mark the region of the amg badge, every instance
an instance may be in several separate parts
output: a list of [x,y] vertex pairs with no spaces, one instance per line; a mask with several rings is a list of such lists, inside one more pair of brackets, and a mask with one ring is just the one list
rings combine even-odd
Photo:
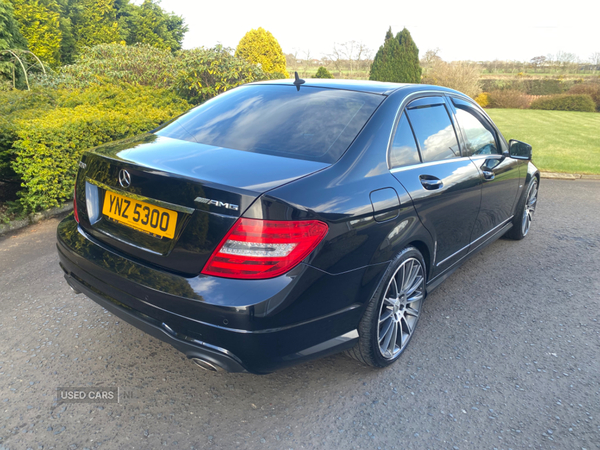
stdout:
[[222,201],[213,200],[205,198],[200,197],[196,197],[195,201],[203,204],[207,204],[225,208],[237,211],[239,210],[239,206],[235,204],[220,202]]

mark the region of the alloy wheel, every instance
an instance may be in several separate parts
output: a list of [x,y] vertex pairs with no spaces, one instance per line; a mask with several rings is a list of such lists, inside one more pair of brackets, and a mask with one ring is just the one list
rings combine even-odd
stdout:
[[537,183],[534,181],[531,185],[524,208],[522,220],[522,232],[523,236],[526,236],[530,228],[531,223],[536,206],[537,202],[537,193],[538,195]]
[[393,359],[405,348],[415,329],[419,317],[424,296],[424,267],[417,258],[409,258],[400,265],[390,280],[379,311],[378,336],[379,351],[385,359]]

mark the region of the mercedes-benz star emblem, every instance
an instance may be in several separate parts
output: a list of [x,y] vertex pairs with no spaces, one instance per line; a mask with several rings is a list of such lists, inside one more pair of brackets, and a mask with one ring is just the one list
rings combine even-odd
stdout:
[[123,169],[121,169],[118,176],[119,182],[122,187],[127,188],[131,185],[131,176],[127,170]]

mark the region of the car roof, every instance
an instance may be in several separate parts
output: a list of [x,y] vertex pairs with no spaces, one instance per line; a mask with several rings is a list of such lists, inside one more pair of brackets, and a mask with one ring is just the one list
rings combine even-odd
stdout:
[[[347,90],[367,93],[388,95],[392,92],[400,88],[412,85],[407,83],[398,83],[384,82],[365,80],[337,79],[326,79],[306,78],[301,86]],[[293,84],[294,79],[279,79],[251,83],[249,84],[276,85],[288,85]]]
[[[306,78],[301,86],[345,90],[383,95],[388,95],[400,89],[405,90],[407,94],[423,90],[432,90],[449,93],[463,94],[455,90],[440,86],[421,84],[384,82],[365,80],[339,79],[326,79]],[[249,83],[251,85],[289,85],[293,84],[294,79],[278,79]]]

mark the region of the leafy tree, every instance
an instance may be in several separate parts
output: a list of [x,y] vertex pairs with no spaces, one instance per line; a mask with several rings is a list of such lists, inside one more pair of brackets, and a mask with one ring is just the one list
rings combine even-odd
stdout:
[[60,44],[60,60],[63,65],[68,64],[73,64],[75,60],[76,48],[76,41],[72,24],[71,19],[67,17],[61,16],[59,26],[62,36]]
[[[14,17],[14,11],[12,5],[4,0],[0,0],[0,50],[13,49],[27,49],[27,43],[22,35],[17,22]],[[0,55],[0,79],[4,78],[4,77],[12,79],[13,70],[15,70],[15,74],[21,75],[20,72],[23,69],[17,68],[10,62],[2,60],[2,55]]]
[[333,79],[334,77],[325,67],[321,66],[320,66],[315,74],[312,78],[327,79]]
[[158,2],[151,0],[146,0],[139,6],[128,4],[123,7],[120,20],[121,29],[127,44],[141,43],[146,44],[162,49],[176,51],[181,49],[183,37],[188,28],[184,23],[183,18],[166,12],[159,6]]
[[27,49],[27,43],[22,34],[19,28],[19,25],[14,16],[14,9],[11,3],[4,0],[0,0],[0,50],[17,48],[22,49]]
[[421,69],[418,56],[418,50],[408,30],[405,28],[393,38],[391,27],[386,34],[385,42],[379,49],[375,57],[371,67],[370,80],[406,83],[420,83],[421,79]]
[[76,48],[78,52],[84,47],[91,47],[98,44],[120,42],[122,41],[119,31],[119,27],[116,15],[115,0],[81,0],[80,5],[77,5],[78,8],[75,26]]
[[60,9],[56,0],[12,0],[14,8],[14,17],[19,23],[21,33],[28,43],[29,50],[36,54],[43,62],[52,66],[57,66],[60,62],[60,50],[62,35],[60,28]]
[[253,64],[260,64],[263,71],[267,73],[277,73],[282,74],[287,78],[289,75],[286,69],[286,59],[278,42],[272,34],[261,27],[257,29],[252,29],[241,39],[235,52],[235,56],[246,60]]

